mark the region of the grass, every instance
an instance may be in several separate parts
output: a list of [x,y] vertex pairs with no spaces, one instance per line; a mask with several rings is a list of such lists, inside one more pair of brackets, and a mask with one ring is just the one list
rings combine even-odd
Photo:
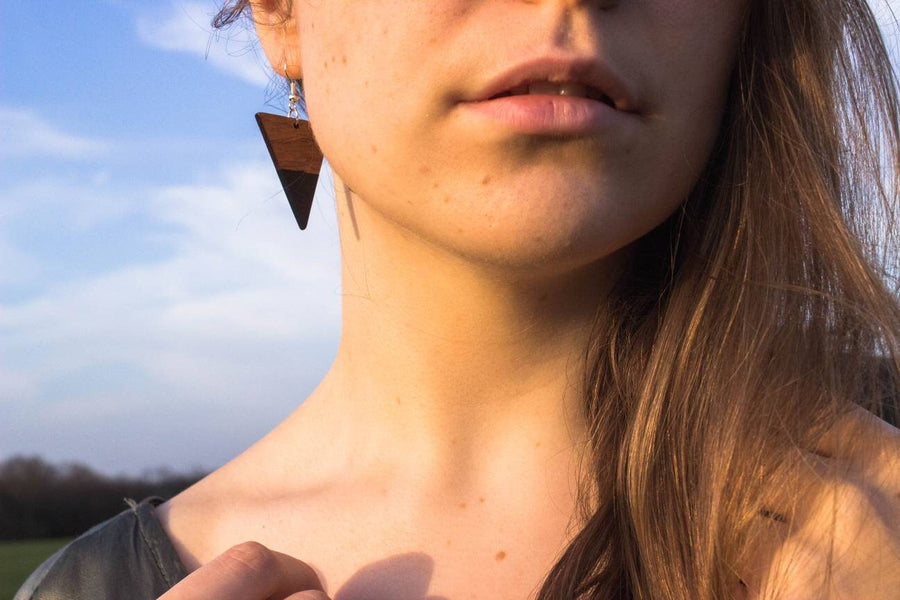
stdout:
[[71,538],[0,542],[0,599],[11,599],[21,585],[34,570],[48,557],[71,540]]

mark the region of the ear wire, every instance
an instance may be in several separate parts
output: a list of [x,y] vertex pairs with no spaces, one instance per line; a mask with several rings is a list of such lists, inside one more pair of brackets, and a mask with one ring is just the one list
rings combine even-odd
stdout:
[[288,117],[294,120],[295,127],[298,127],[301,120],[298,105],[299,101],[298,86],[297,80],[293,79],[288,76],[287,64],[285,61],[284,66],[284,75],[290,84],[290,91],[288,99],[289,104],[288,109]]

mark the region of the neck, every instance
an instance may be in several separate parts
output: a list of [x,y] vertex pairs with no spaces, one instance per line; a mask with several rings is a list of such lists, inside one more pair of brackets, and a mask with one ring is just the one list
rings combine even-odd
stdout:
[[421,478],[431,473],[476,473],[491,468],[484,457],[523,456],[523,450],[552,457],[585,441],[588,429],[583,417],[583,356],[590,330],[611,278],[612,259],[561,273],[534,275],[476,263],[430,245],[356,200],[351,210],[340,209],[343,279],[343,332],[337,357],[327,378],[302,407],[306,422],[334,423],[335,446],[352,449],[340,468],[402,465],[402,471]]

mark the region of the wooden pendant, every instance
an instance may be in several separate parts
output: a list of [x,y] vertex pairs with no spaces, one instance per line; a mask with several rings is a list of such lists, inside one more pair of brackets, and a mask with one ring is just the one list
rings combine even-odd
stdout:
[[266,113],[257,113],[255,117],[265,142],[288,201],[300,229],[305,230],[309,219],[312,203],[323,158],[322,154],[315,140],[308,121]]

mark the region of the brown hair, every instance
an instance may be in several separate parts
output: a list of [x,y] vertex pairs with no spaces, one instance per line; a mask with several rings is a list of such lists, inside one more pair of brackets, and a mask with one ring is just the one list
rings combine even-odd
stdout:
[[[900,306],[895,288],[898,274],[897,186],[900,175],[897,83],[876,21],[865,0],[750,0],[717,145],[691,195],[667,222],[635,243],[630,265],[596,327],[587,353],[585,409],[592,425],[589,478],[583,483],[579,530],[547,577],[538,599],[608,598],[710,600],[728,597],[737,581],[737,569],[758,530],[758,522],[782,508],[768,505],[798,447],[811,449],[841,414],[857,404],[896,423],[900,382]],[[249,5],[248,0],[227,3],[213,22],[218,27],[234,22]]]

